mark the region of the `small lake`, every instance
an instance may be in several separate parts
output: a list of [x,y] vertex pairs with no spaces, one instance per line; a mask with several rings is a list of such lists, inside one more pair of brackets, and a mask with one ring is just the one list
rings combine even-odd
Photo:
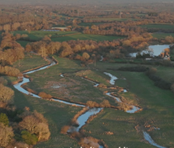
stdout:
[[[169,48],[170,45],[150,45],[148,48],[140,52],[141,56],[143,53],[147,53],[146,54],[150,52],[150,54],[152,57],[157,56],[158,56],[165,50],[163,49]],[[130,53],[129,55],[132,57],[136,57],[136,56],[138,52],[134,52],[136,53]]]

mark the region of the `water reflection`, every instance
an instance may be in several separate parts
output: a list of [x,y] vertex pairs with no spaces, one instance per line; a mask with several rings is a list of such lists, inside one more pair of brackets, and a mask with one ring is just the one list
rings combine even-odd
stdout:
[[[165,50],[163,49],[169,48],[170,45],[150,45],[148,48],[140,52],[141,55],[143,55],[143,53],[148,54],[148,53],[152,56],[150,57],[158,56]],[[138,52],[134,52],[136,53],[130,53],[129,55],[132,57],[136,57],[136,56]]]

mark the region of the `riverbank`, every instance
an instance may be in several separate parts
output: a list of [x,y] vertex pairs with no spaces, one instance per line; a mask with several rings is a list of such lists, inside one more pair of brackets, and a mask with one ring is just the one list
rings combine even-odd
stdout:
[[[160,127],[161,130],[159,131],[151,131],[150,134],[151,136],[153,132],[157,132],[159,133],[163,132],[163,133],[169,132],[166,130],[165,132],[162,130],[164,130],[162,126],[157,126],[155,124],[160,123],[161,121],[158,123],[155,119],[160,119],[160,116],[153,114],[160,111],[165,108],[159,103],[153,102],[153,101],[149,99],[153,97],[151,96],[148,97],[146,96],[143,101],[142,98],[138,95],[137,98],[144,109],[143,112],[141,112],[131,115],[132,114],[127,114],[121,111],[116,111],[114,110],[112,119],[111,117],[107,123],[106,125],[103,116],[101,119],[101,123],[99,123],[100,121],[100,115],[104,113],[103,112],[100,114],[91,122],[86,126],[84,127],[85,129],[92,124],[94,126],[90,128],[97,132],[94,134],[89,128],[89,133],[86,133],[85,131],[85,135],[94,137],[98,139],[103,139],[106,143],[109,147],[110,146],[110,142],[108,143],[107,139],[105,136],[109,133],[111,134],[110,141],[114,140],[116,137],[115,132],[116,128],[115,126],[110,126],[114,123],[116,124],[113,120],[113,119],[118,117],[119,116],[121,117],[115,121],[119,124],[121,125],[116,127],[121,127],[122,127],[122,123],[123,125],[125,119],[124,116],[127,118],[128,118],[125,123],[125,125],[124,123],[125,129],[132,131],[130,134],[134,131],[135,131],[135,137],[133,145],[137,143],[136,141],[138,141],[139,145],[138,143],[139,146],[144,145],[145,147],[145,144],[140,142],[142,138],[143,139],[144,139],[142,133],[136,133],[136,130],[134,129],[137,124],[141,124],[141,125],[147,122],[153,126],[154,125],[155,125],[155,127]],[[137,81],[142,79],[137,79],[138,80],[133,79],[131,84],[129,82],[130,80],[128,76],[134,76],[137,78],[138,78],[138,73],[135,72],[134,75],[131,73],[126,72],[124,73],[129,75],[124,75],[123,72],[116,72],[112,71],[112,74],[118,77],[119,79],[115,82],[116,84],[114,85],[120,85],[124,80],[124,83],[127,85],[121,87],[128,88],[128,90],[132,92],[132,88],[130,86],[133,82],[135,89],[135,90],[140,91],[140,89],[154,88],[154,86],[147,87],[147,85],[145,88],[141,86],[142,87],[135,87]],[[101,133],[101,134],[98,135],[98,127],[102,127],[99,129],[102,130],[106,129],[106,126],[108,129],[108,125],[109,126],[113,127],[112,131],[111,129],[106,131],[106,135]],[[159,140],[153,136],[154,141],[159,144],[163,145],[165,144],[161,144],[163,138]],[[155,115],[153,116],[155,123],[150,123],[152,117],[149,115]],[[148,79],[145,81],[148,85],[150,81]],[[104,71],[104,63],[102,63],[102,67]],[[95,128],[94,122],[96,125],[96,120],[98,124]],[[127,123],[131,123],[132,122],[131,126],[127,125]],[[93,84],[90,81],[90,86],[91,84],[93,88]],[[118,121],[121,119],[121,123],[116,121],[118,120]],[[124,137],[123,135],[128,132],[124,132],[122,136]],[[163,95],[163,91],[160,90],[160,91]],[[130,95],[130,94],[126,92],[125,94]],[[157,105],[153,107],[154,104],[156,104]],[[128,141],[125,143],[129,143],[129,139]],[[160,109],[159,111],[157,108],[161,108]],[[121,138],[117,137],[119,141],[119,139]],[[136,140],[136,137],[140,137],[138,138]],[[169,139],[168,141],[170,141],[170,136]],[[147,118],[150,116],[151,118]],[[119,134],[120,136],[120,132],[118,132]],[[114,133],[113,135],[112,137],[112,133]],[[144,95],[143,93],[140,94]],[[147,91],[150,92],[150,90]],[[156,99],[155,99],[156,101],[158,100]],[[94,136],[91,135],[95,134],[94,135]],[[130,138],[128,137],[127,137],[128,139]],[[142,83],[137,83],[140,84]],[[137,96],[137,93],[135,93],[136,94]],[[148,107],[147,105],[148,102]],[[150,103],[155,103],[153,104]],[[166,126],[167,127],[167,123]],[[103,134],[103,138],[102,136]]]

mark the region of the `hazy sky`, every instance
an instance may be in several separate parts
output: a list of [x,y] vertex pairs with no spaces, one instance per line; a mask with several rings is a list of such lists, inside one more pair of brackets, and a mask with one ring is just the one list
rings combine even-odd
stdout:
[[174,0],[0,0],[0,4],[3,3],[10,4],[14,3],[12,4],[16,3],[14,4],[21,3],[41,3],[39,4],[43,3],[52,4],[52,3],[61,4],[59,3],[63,4],[78,3],[76,4],[81,3],[96,3],[100,4],[105,3],[111,3],[115,2],[113,3],[120,2],[128,3],[135,2],[144,2],[142,3],[147,2],[174,2]]

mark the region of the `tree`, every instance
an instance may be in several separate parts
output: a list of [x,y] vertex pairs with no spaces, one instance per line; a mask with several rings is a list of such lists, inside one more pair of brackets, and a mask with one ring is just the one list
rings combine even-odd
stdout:
[[14,95],[14,91],[11,89],[2,85],[1,83],[0,85],[0,102],[8,103],[12,101],[12,96]]
[[50,136],[50,133],[49,128],[47,122],[47,120],[43,117],[44,116],[36,111],[34,111],[34,113],[28,115],[23,117],[23,119],[19,124],[20,128],[26,130],[30,133],[31,134],[27,134],[29,133],[26,134],[25,132],[25,138],[26,136],[30,136],[32,137],[32,135],[29,135],[32,134],[33,134],[37,136],[38,140],[39,141],[48,140]]
[[36,135],[29,133],[31,132],[26,131],[22,131],[21,134],[22,134],[22,138],[24,142],[30,145],[35,145],[37,143],[38,139]]
[[99,105],[99,104],[93,101],[87,101],[86,105],[90,107],[98,107]]
[[130,46],[131,45],[131,41],[130,40],[126,40],[124,41],[123,42],[123,46]]
[[171,43],[173,43],[174,42],[174,38],[171,36],[166,36],[165,38],[166,42]]
[[9,120],[6,114],[2,113],[0,115],[0,123],[2,123],[6,126],[10,125],[9,124]]
[[19,125],[22,129],[26,129],[27,130],[32,134],[36,133],[35,132],[35,129],[37,125],[39,122],[39,120],[32,115],[31,115],[24,117],[24,118],[19,124]]
[[90,55],[86,52],[84,52],[82,56],[85,60],[88,60],[90,57]]
[[14,135],[12,128],[12,127],[5,126],[3,123],[0,123],[0,147],[6,147],[9,143],[13,137]]
[[40,122],[47,123],[47,121],[41,113],[39,113],[35,110],[33,113],[33,114],[39,121]]
[[35,129],[35,133],[38,137],[38,141],[48,140],[50,136],[50,132],[47,124],[45,123],[41,123],[37,124],[37,125]]

